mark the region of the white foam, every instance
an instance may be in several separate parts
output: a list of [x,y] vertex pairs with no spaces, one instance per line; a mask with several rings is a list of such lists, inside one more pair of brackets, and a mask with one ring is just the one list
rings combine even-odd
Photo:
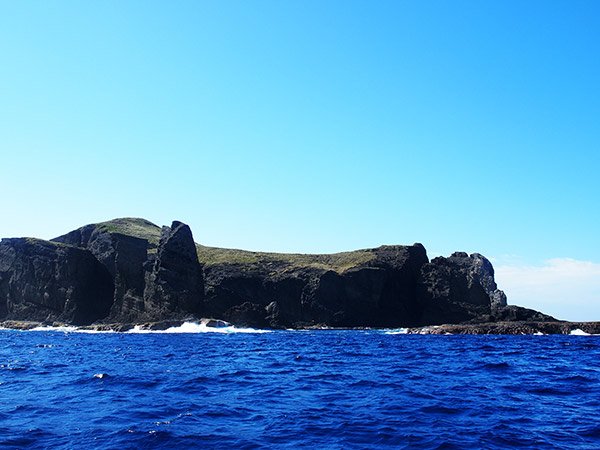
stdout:
[[[211,327],[205,322],[200,323],[194,322],[185,322],[180,326],[172,327],[162,330],[155,330],[145,329],[138,325],[125,332],[130,333],[148,334],[151,333],[220,333],[224,334],[245,333],[266,333],[272,330],[268,330],[249,328],[237,328],[231,325]],[[23,331],[48,332],[79,333],[95,334],[104,333],[116,333],[116,331],[107,329],[103,330],[99,330],[86,328],[79,328],[75,326],[55,326],[42,325],[26,330],[14,330],[10,328],[6,328],[0,327],[0,330]]]
[[116,333],[116,331],[112,330],[107,330],[87,329],[81,329],[78,328],[72,332],[82,333],[95,334],[112,333]]
[[588,336],[590,336],[590,334],[580,329],[573,329],[572,331],[571,329],[570,335]]
[[270,330],[266,330],[250,328],[237,328],[233,326],[209,327],[206,323],[184,322],[181,326],[168,328],[164,330],[153,330],[143,329],[139,326],[136,325],[133,329],[127,331],[127,333],[220,333],[224,334],[241,333],[265,333],[270,332]]
[[78,327],[72,326],[38,326],[28,331],[42,331],[63,332],[73,332],[82,331],[77,328]]
[[99,333],[114,333],[114,330],[97,330],[93,329],[79,328],[75,326],[39,326],[26,331],[34,331],[53,332],[76,333],[98,334]]
[[390,330],[385,332],[385,334],[392,335],[404,334],[408,334],[408,328],[399,328],[401,329]]

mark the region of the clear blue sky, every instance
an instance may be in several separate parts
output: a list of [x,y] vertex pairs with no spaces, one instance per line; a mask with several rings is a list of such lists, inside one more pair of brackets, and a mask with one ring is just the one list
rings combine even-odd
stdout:
[[332,252],[389,244],[424,243],[431,257],[461,250],[490,256],[505,279],[510,303],[545,302],[543,289],[520,294],[515,273],[575,273],[589,289],[576,317],[568,290],[547,309],[564,318],[600,320],[600,180],[600,2],[590,1],[274,1],[97,1],[0,1],[0,189],[2,205],[0,236],[53,237],[85,224],[126,216],[144,217],[162,225],[176,219],[189,223],[199,244],[281,252]]

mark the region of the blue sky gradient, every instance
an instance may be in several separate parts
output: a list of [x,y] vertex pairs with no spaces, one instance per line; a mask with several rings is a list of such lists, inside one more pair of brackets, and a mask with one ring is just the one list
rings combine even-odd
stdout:
[[[207,245],[284,252],[325,253],[389,244],[424,243],[431,257],[459,250],[484,253],[499,267],[499,285],[515,286],[508,302],[543,307],[547,283],[520,295],[515,275],[565,267],[565,295],[550,305],[551,313],[576,320],[600,320],[599,254],[600,90],[600,3],[591,1],[488,1],[416,2],[317,1],[121,2],[38,1],[0,2],[0,127],[2,215],[0,236],[53,237],[85,224],[126,216],[145,217],[160,225],[179,219],[191,225],[196,241]],[[569,288],[574,282],[566,276],[578,266],[588,275],[576,283],[587,290],[570,299]]]

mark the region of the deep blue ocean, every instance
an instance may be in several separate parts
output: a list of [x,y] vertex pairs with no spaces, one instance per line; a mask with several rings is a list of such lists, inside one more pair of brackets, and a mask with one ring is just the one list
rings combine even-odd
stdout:
[[438,336],[390,334],[385,331],[278,331],[266,333],[83,333],[59,331],[0,331],[0,449],[190,449],[194,448],[279,449],[600,449],[600,338],[592,336]]

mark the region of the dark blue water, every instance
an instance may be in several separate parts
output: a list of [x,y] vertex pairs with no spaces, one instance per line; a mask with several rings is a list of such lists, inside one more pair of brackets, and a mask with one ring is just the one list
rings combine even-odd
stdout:
[[263,334],[100,334],[0,331],[0,448],[55,449],[89,448],[108,449],[198,448],[423,449],[587,449],[600,448],[600,338],[580,336],[432,336],[390,335],[380,331],[353,331],[275,332]]

